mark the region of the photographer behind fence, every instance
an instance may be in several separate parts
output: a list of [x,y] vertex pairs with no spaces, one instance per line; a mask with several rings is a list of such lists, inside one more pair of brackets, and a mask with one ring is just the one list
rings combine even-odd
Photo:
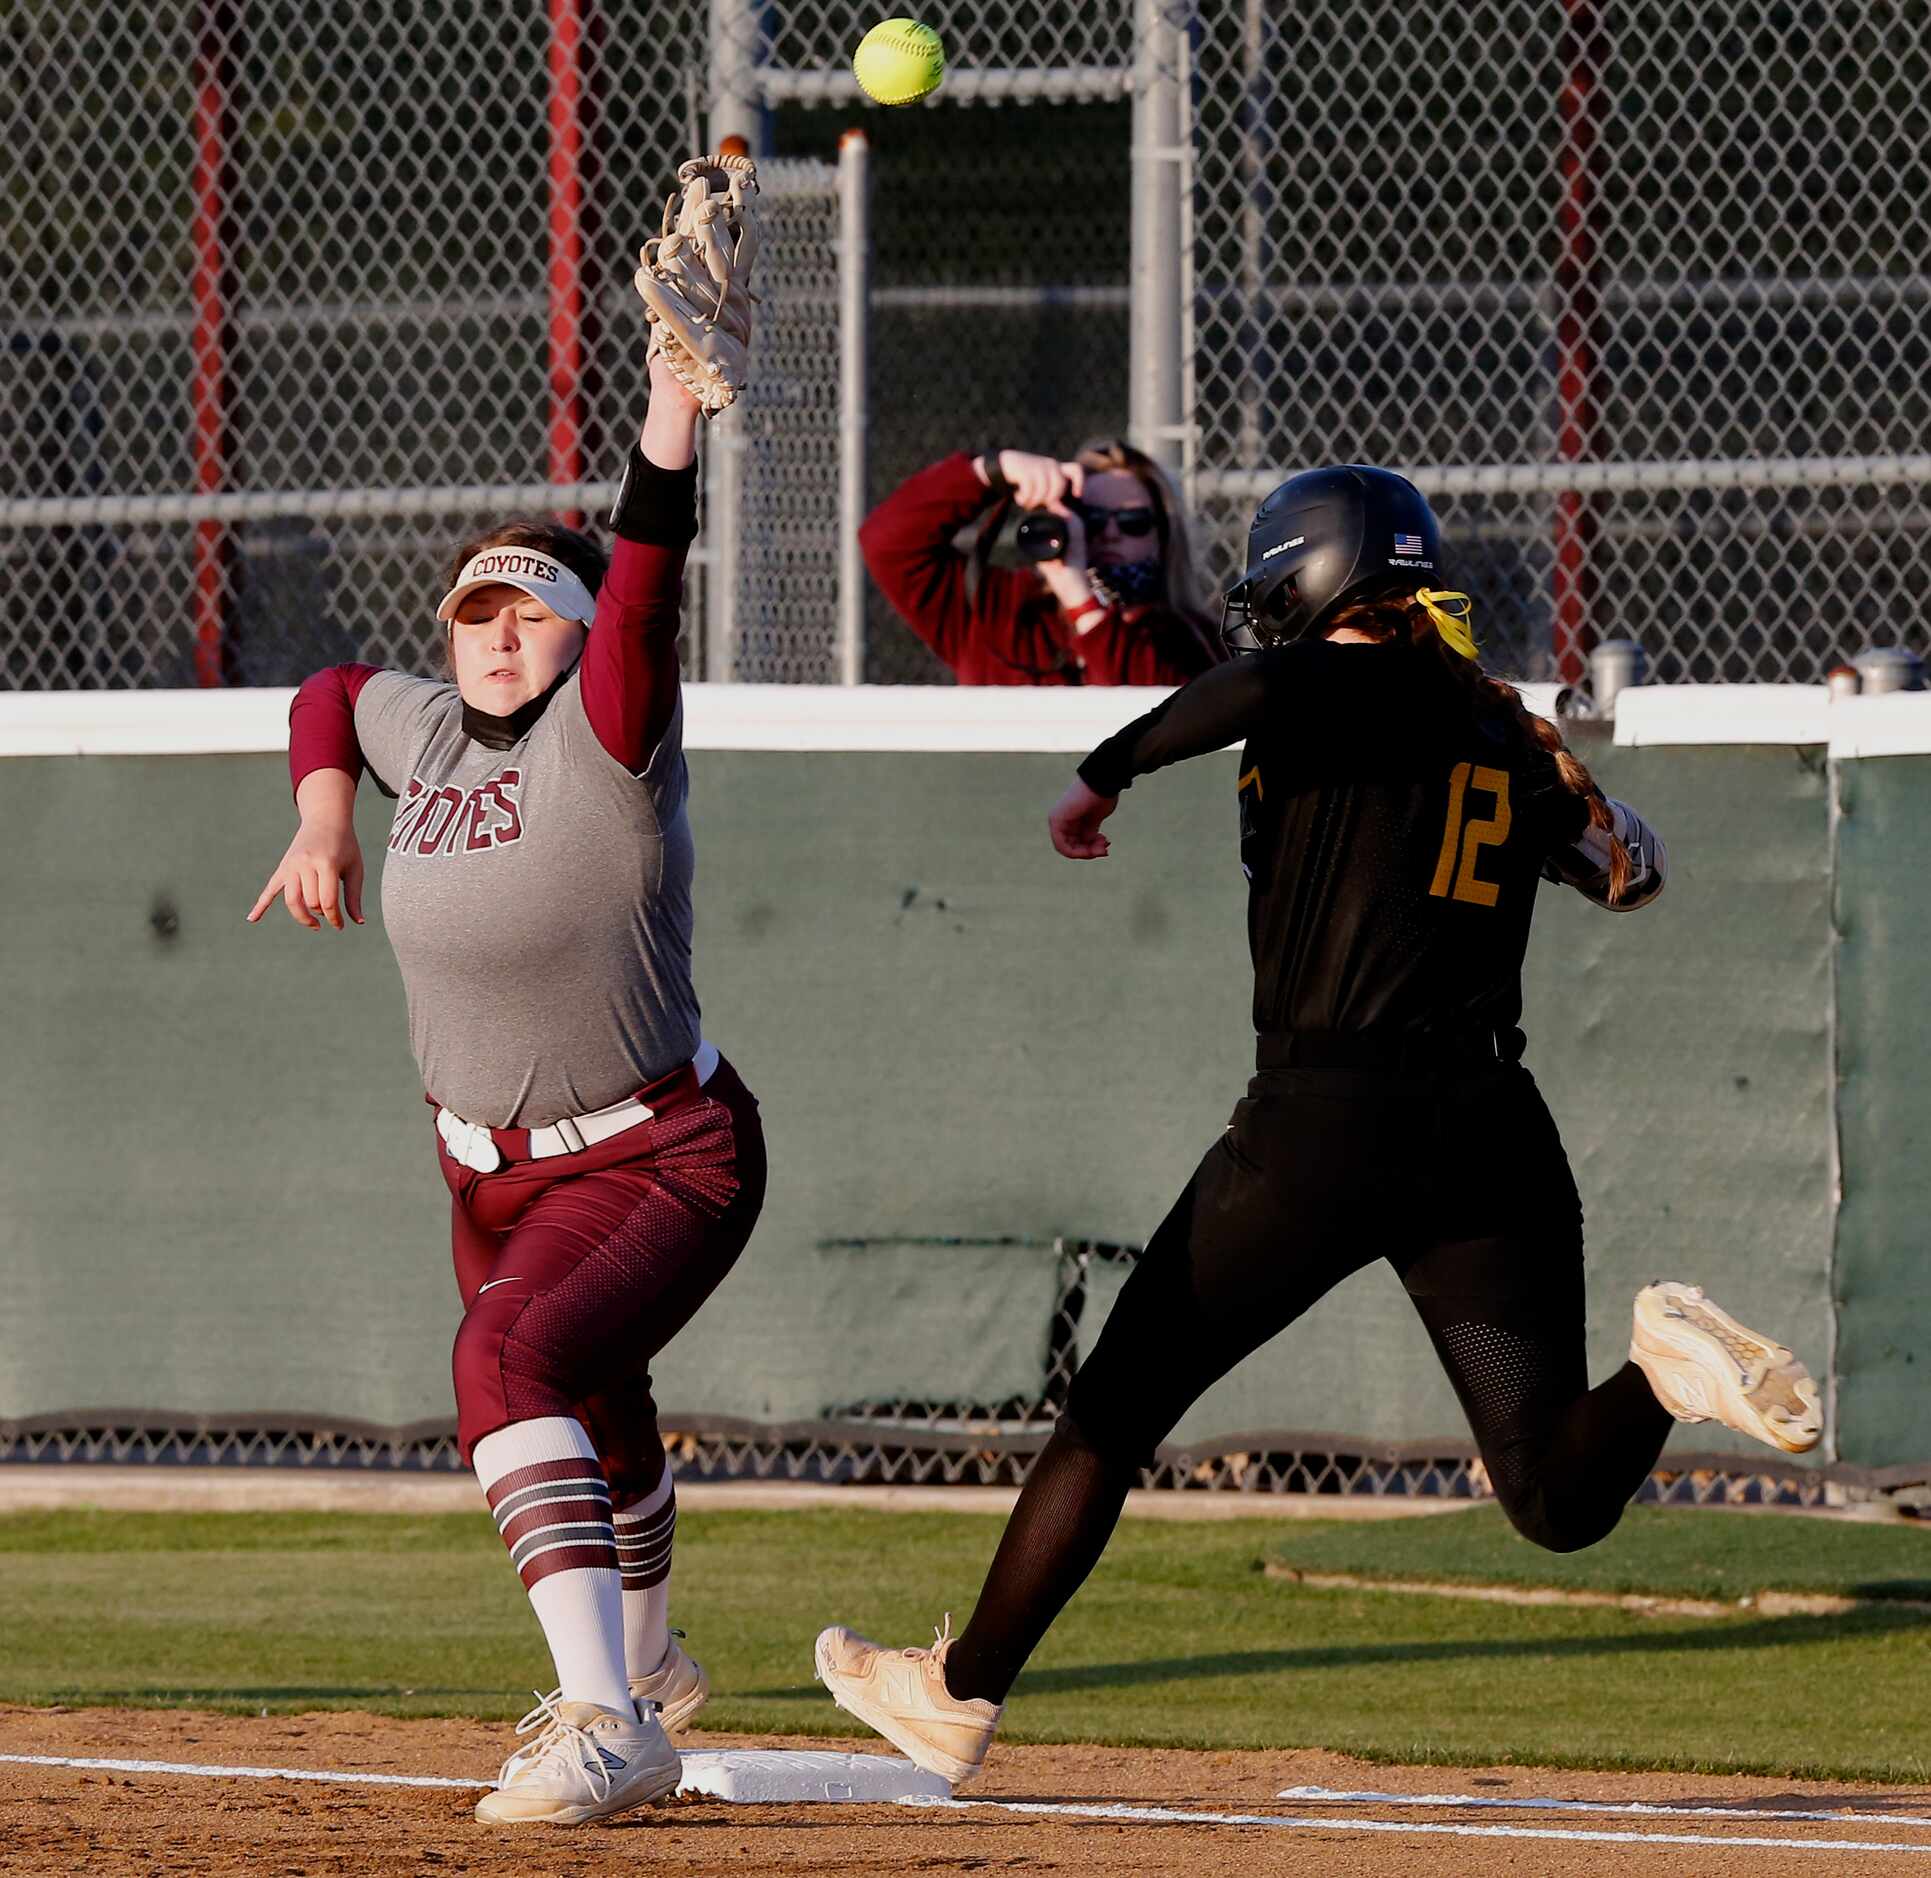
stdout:
[[[1154,461],[1123,441],[1085,444],[1070,462],[1011,449],[950,456],[907,479],[864,520],[859,539],[871,576],[907,623],[966,685],[1178,685],[1218,662],[1222,655],[1213,621],[1199,595],[1185,521],[1171,485]],[[992,549],[1013,509],[1020,511],[1015,542],[1020,568],[993,565]],[[968,553],[954,545],[962,530],[977,523]]]

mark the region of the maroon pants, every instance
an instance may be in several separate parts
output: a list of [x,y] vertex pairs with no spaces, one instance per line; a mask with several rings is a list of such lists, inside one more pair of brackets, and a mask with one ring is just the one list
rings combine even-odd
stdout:
[[452,1354],[459,1434],[465,1463],[481,1438],[510,1423],[548,1416],[575,1416],[595,1443],[617,1508],[650,1494],[662,1478],[665,1461],[651,1389],[649,1362],[694,1315],[742,1252],[761,1209],[767,1173],[756,1101],[727,1062],[721,1062],[704,1088],[621,1134],[578,1153],[476,1172],[453,1160],[438,1140],[439,1165],[451,1190],[454,1264],[465,1313]]

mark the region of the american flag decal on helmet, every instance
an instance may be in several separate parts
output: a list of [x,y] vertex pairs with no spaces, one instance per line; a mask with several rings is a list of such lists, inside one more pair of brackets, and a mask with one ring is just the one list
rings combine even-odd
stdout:
[[1414,558],[1422,556],[1424,552],[1423,540],[1419,535],[1397,532],[1394,538],[1394,552],[1397,556]]

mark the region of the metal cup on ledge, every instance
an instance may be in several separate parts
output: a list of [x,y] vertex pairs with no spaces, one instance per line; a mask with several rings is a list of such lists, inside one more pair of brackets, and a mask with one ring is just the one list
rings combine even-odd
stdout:
[[1589,653],[1591,702],[1596,716],[1603,719],[1614,718],[1616,696],[1624,688],[1643,683],[1646,675],[1646,656],[1641,645],[1632,639],[1614,639],[1599,642]]
[[1919,655],[1904,647],[1872,647],[1859,654],[1853,661],[1861,682],[1861,692],[1866,696],[1898,691],[1916,691],[1924,689],[1924,662]]

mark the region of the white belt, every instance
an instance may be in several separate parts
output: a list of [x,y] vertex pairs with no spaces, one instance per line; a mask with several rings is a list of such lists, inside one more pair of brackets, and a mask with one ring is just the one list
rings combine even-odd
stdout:
[[[634,1096],[604,1108],[529,1130],[529,1159],[544,1159],[578,1152],[609,1139],[653,1117],[654,1109]],[[445,1107],[437,1108],[437,1128],[451,1158],[476,1172],[496,1172],[504,1159],[487,1125],[468,1122]],[[690,1063],[700,1087],[707,1083],[719,1064],[719,1053],[709,1042],[701,1042]]]

